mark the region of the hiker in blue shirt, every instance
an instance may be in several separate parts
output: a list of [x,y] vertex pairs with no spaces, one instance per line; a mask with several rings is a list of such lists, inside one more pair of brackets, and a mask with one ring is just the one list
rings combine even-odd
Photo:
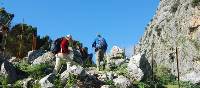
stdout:
[[98,72],[100,69],[99,70],[100,65],[100,61],[105,61],[103,60],[104,56],[104,55],[107,49],[107,45],[108,46],[105,39],[99,34],[97,34],[97,39],[96,37],[92,45],[92,46],[95,50],[96,54],[96,62]]

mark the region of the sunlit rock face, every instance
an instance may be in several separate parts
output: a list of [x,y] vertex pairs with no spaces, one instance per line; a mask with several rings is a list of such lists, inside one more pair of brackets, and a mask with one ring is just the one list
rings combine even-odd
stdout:
[[[200,57],[200,6],[194,6],[192,0],[160,0],[160,2],[155,15],[154,16],[147,26],[144,34],[139,43],[135,53],[143,53],[143,58],[146,58],[151,66],[152,58],[153,58],[154,64],[157,66],[162,65],[170,69],[172,74],[177,75],[176,48],[177,46],[178,50],[178,54],[180,74],[181,80],[187,81],[191,81],[194,83],[199,82],[200,78],[199,80],[192,80],[200,73],[200,63],[199,65]],[[190,76],[193,77],[189,79],[190,74],[195,74],[196,76]],[[152,57],[152,53],[153,53],[153,57]]]

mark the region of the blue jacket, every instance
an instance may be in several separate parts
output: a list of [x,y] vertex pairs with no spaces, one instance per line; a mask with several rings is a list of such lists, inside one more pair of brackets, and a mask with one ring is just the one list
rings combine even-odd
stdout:
[[103,49],[104,53],[105,51],[106,53],[107,47],[108,46],[106,40],[102,37],[97,37],[96,39],[95,37],[94,43],[93,41],[92,47],[96,49]]

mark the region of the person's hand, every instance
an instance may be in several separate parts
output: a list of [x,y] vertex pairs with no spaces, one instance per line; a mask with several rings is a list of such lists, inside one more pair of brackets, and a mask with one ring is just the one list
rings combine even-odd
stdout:
[[61,53],[63,53],[62,47],[61,49]]

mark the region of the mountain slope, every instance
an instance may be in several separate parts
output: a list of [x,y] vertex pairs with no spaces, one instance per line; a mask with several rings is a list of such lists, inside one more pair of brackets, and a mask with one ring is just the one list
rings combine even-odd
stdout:
[[[200,82],[199,80],[197,81],[195,77],[197,77],[200,73],[200,26],[200,9],[199,0],[160,0],[160,3],[157,10],[155,15],[152,20],[147,27],[143,37],[141,39],[137,48],[137,53],[142,53],[144,57],[148,59],[148,60],[151,65],[152,53],[152,46],[153,48],[153,56],[155,64],[155,65],[159,66],[161,65],[166,67],[169,68],[174,75],[177,75],[176,52],[176,47],[178,48],[178,52],[180,73],[181,80],[196,82]],[[192,76],[194,77],[189,77]]]

